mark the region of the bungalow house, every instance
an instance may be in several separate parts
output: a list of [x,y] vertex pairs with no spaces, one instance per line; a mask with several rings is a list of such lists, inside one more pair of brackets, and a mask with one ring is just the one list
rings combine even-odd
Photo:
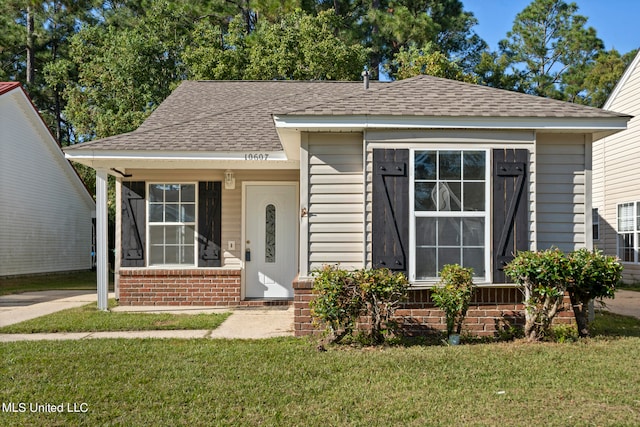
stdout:
[[594,226],[593,237],[594,245],[608,255],[617,255],[624,265],[623,278],[626,282],[636,283],[640,281],[640,187],[637,183],[640,160],[640,53],[638,53],[621,78],[608,99],[603,108],[622,112],[634,116],[629,122],[626,130],[598,141],[594,142],[593,157],[593,209]]
[[366,86],[353,82],[249,81],[188,81],[181,84],[138,129],[133,132],[77,145],[66,149],[67,158],[97,169],[99,182],[109,173],[117,178],[117,291],[121,304],[265,305],[294,303],[297,335],[312,333],[308,302],[312,297],[312,272],[324,264],[338,264],[345,268],[386,267],[407,273],[412,285],[411,298],[402,311],[409,327],[416,330],[442,326],[442,317],[434,311],[428,293],[444,264],[457,263],[473,268],[480,291],[469,314],[470,330],[486,335],[494,333],[499,318],[512,316],[521,302],[519,294],[501,269],[517,250],[557,247],[567,251],[591,245],[591,157],[593,141],[625,129],[628,116],[602,110],[428,76]]
[[0,277],[54,272],[88,270],[92,267],[92,217],[95,211],[95,202],[55,140],[32,102],[18,82],[0,82]]

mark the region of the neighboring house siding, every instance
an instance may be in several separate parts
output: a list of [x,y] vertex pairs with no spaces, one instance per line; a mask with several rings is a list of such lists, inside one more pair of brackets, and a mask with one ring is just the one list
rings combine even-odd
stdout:
[[590,195],[586,187],[586,172],[585,161],[588,154],[584,135],[550,134],[548,135],[538,135],[536,156],[537,164],[537,249],[541,250],[554,247],[564,251],[569,251],[588,246],[586,235],[587,228],[591,223],[590,216],[585,215],[587,210],[591,212],[589,199]]
[[95,208],[92,199],[33,109],[31,105],[19,89],[0,97],[0,191],[0,276],[4,276],[91,269],[92,212]]
[[324,264],[340,264],[342,268],[355,269],[364,267],[364,197],[362,139],[362,134],[308,134],[307,161],[309,176],[307,185],[308,203],[308,221],[309,271],[320,267]]
[[[600,240],[594,241],[594,245],[609,255],[618,255],[617,220],[617,209],[619,203],[640,202],[640,190],[638,165],[640,165],[640,59],[636,58],[621,83],[605,106],[609,110],[634,116],[628,123],[626,130],[598,141],[594,143],[594,170],[593,174],[594,196],[594,207],[599,209],[600,219]],[[640,263],[633,263],[625,262],[623,274],[625,282],[640,282]]]

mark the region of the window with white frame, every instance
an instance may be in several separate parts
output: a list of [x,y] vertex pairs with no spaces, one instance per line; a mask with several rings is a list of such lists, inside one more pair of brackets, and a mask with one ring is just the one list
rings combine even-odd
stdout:
[[490,260],[488,239],[489,233],[488,154],[485,150],[413,150],[413,206],[411,270],[412,281],[431,281],[437,279],[443,266],[447,264],[456,264],[473,268],[475,278],[482,279],[487,277]]
[[185,184],[177,183],[150,183],[149,188],[148,207],[149,265],[153,266],[164,265],[195,265],[196,213],[196,185],[192,183]]
[[595,240],[599,240],[600,238],[600,220],[599,209],[597,208],[593,208],[592,211],[592,239]]
[[640,233],[640,202],[623,203],[618,205],[617,215],[618,237],[618,257],[624,262],[631,262],[638,263],[638,237]]

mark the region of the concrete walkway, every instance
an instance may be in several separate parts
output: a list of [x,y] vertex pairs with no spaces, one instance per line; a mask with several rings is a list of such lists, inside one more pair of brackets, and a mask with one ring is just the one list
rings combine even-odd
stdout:
[[[0,334],[0,342],[35,340],[56,340],[110,338],[213,338],[240,339],[257,339],[284,336],[293,336],[293,307],[253,308],[223,309],[219,308],[186,306],[182,307],[132,307],[118,306],[113,311],[124,312],[161,312],[179,314],[217,313],[230,311],[232,313],[222,325],[214,330],[176,330],[97,332],[71,333],[19,334]],[[96,302],[96,292],[70,295],[62,293],[47,294],[34,292],[14,295],[0,296],[0,326],[10,325],[62,310]],[[27,305],[25,301],[33,301]]]

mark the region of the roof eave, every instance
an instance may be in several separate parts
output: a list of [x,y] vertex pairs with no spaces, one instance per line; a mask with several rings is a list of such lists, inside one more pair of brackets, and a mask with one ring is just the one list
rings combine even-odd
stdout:
[[65,151],[65,157],[71,161],[86,165],[92,168],[110,171],[117,169],[122,172],[127,169],[275,169],[297,169],[299,165],[299,160],[289,159],[283,151],[267,151],[258,153],[234,152],[175,151],[149,150],[77,150]]
[[475,117],[419,116],[378,116],[364,115],[342,116],[279,115],[274,117],[274,121],[278,129],[293,129],[309,131],[361,131],[367,129],[494,129],[517,130],[532,130],[554,132],[567,132],[599,134],[604,132],[609,134],[624,130],[630,117],[626,116],[595,117],[487,117],[479,116]]

